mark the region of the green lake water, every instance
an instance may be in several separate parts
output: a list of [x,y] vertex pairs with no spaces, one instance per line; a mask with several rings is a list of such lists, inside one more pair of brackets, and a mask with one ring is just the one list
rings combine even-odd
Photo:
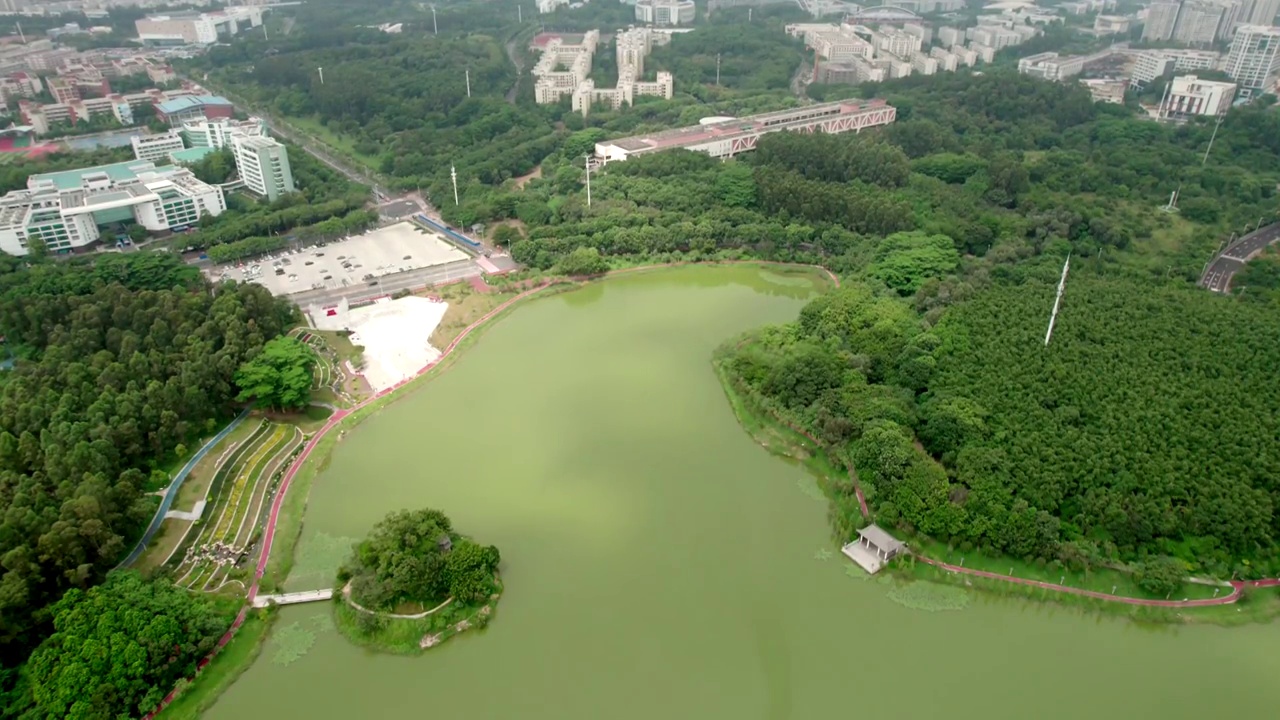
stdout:
[[379,655],[352,646],[331,628],[325,603],[284,609],[260,657],[206,715],[213,720],[275,717],[323,720],[406,718],[573,720],[904,718],[1136,718],[1275,717],[1280,707],[1280,626],[1153,628],[1054,606],[976,595],[963,611],[912,610],[891,599],[892,583],[853,577],[830,537],[823,504],[805,470],[768,454],[738,426],[708,361],[714,346],[744,329],[793,319],[809,294],[807,286],[751,268],[702,267],[631,275],[526,304],[488,330],[454,367],[347,433],[311,492],[291,591],[325,586],[349,543],[391,510],[429,506],[446,511],[460,530],[501,548],[506,592],[492,626],[416,658]]

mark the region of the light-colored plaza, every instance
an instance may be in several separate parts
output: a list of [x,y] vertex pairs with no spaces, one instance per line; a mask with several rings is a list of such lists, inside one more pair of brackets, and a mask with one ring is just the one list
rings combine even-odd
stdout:
[[429,338],[443,318],[449,304],[411,295],[397,300],[384,299],[363,307],[348,309],[345,302],[334,308],[312,307],[303,309],[310,314],[313,326],[320,330],[351,331],[350,342],[364,348],[365,366],[362,373],[375,393],[411,377],[440,356],[441,352],[429,344]]
[[468,255],[436,234],[407,222],[401,222],[323,246],[312,246],[212,269],[209,273],[213,278],[255,282],[263,285],[276,295],[287,295],[318,289],[338,289],[360,286],[378,287],[378,278],[395,274],[469,259]]

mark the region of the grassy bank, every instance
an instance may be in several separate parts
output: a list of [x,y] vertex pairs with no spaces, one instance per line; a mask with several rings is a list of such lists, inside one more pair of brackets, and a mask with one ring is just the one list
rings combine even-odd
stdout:
[[179,693],[173,702],[164,709],[159,716],[167,720],[195,720],[205,711],[211,707],[219,696],[249,667],[259,654],[264,640],[275,616],[273,612],[263,610],[250,612],[231,640],[200,673],[194,681],[179,684]]
[[1048,590],[992,579],[954,573],[907,558],[891,564],[891,570],[896,577],[950,585],[979,590],[991,596],[1050,603],[1065,607],[1074,607],[1143,623],[1210,624],[1224,626],[1234,626],[1271,621],[1280,615],[1280,588],[1248,589],[1236,603],[1209,607],[1177,608],[1138,606]]
[[[362,647],[392,654],[415,655],[440,647],[447,640],[458,635],[484,629],[495,615],[502,590],[500,581],[497,590],[485,603],[466,605],[450,603],[424,618],[398,618],[364,612],[353,607],[336,596],[334,603],[334,620],[338,631],[350,641]],[[424,647],[422,643],[429,636],[434,637],[432,646]]]

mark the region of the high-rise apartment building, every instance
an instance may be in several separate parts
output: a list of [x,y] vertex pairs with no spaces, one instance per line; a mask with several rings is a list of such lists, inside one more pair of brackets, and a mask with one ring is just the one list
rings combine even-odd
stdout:
[[1280,70],[1280,27],[1256,26],[1242,26],[1237,29],[1223,69],[1238,84],[1241,97],[1252,97],[1265,92],[1270,79]]
[[1209,2],[1199,2],[1190,0],[1183,3],[1177,18],[1173,35],[1173,39],[1183,43],[1209,45],[1217,38],[1225,9],[1222,5]]
[[1143,41],[1165,41],[1172,38],[1177,22],[1181,5],[1177,2],[1154,2],[1147,6],[1146,13],[1146,20],[1142,37]]
[[1280,0],[1245,0],[1245,5],[1240,17],[1240,21],[1251,25],[1272,26],[1277,24],[1277,16],[1280,16]]
[[260,136],[237,136],[232,137],[232,148],[240,178],[250,190],[273,201],[282,195],[296,191],[286,149],[282,144],[272,138]]

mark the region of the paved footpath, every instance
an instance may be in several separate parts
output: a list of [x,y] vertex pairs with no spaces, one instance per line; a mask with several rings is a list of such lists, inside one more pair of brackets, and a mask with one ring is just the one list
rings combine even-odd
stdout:
[[1163,600],[1136,598],[1121,596],[1051,583],[957,566],[920,555],[914,555],[919,561],[951,572],[1040,588],[1052,591],[1093,598],[1105,601],[1137,606],[1185,608],[1216,606],[1233,604],[1239,599],[1245,587],[1280,587],[1280,578],[1249,581],[1234,581],[1229,584],[1233,591],[1221,597],[1191,600]]
[[248,415],[248,409],[239,415],[234,420],[196,452],[188,462],[183,466],[167,488],[160,506],[147,529],[131,552],[115,569],[130,565],[142,555],[148,544],[154,537],[169,512],[181,486],[190,473],[207,453],[235,429]]

